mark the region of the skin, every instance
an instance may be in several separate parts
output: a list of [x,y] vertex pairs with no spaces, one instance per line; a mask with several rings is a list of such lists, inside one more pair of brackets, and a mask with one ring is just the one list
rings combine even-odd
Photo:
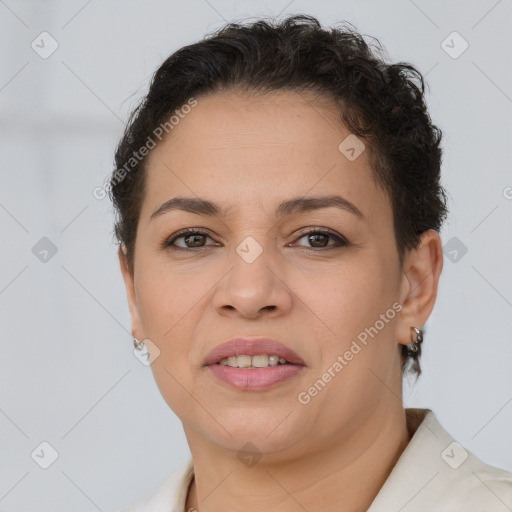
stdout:
[[[351,162],[337,148],[350,133],[335,116],[335,107],[308,94],[283,91],[269,96],[249,97],[229,92],[198,98],[198,104],[148,156],[148,174],[136,239],[133,275],[119,250],[119,262],[126,287],[134,338],[148,338],[161,350],[151,367],[163,397],[182,422],[193,458],[195,476],[185,504],[200,511],[323,510],[363,511],[369,507],[410,438],[403,406],[400,346],[411,342],[411,326],[423,327],[433,308],[443,262],[442,245],[437,231],[426,231],[418,248],[407,253],[402,269],[399,265],[390,199],[374,180],[367,150]],[[281,341],[303,357],[306,367],[296,377],[265,391],[234,390],[216,379],[202,363],[213,347],[236,336],[267,336]],[[338,359],[365,328],[374,324],[397,301],[403,309],[305,406],[297,400],[298,392],[305,391]],[[349,200],[364,214],[365,221],[347,211],[331,207],[279,218],[273,213],[278,203],[293,197],[330,195],[336,193]],[[162,203],[176,196],[206,198],[230,210],[225,219],[175,210],[150,220],[150,216]],[[194,241],[176,240],[181,249],[163,248],[162,241],[183,228],[203,228],[210,232],[197,243],[209,247],[194,250]],[[248,236],[254,237],[264,252],[249,264],[234,250]],[[340,247],[334,238],[321,238],[319,244],[298,230],[309,227],[332,229],[350,243]],[[254,466],[246,467],[236,454],[249,441],[263,456]]]

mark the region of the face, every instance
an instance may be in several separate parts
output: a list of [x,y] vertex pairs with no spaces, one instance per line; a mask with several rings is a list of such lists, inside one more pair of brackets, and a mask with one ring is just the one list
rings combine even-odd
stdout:
[[[133,334],[140,340],[148,338],[160,352],[151,367],[163,397],[183,423],[187,437],[205,440],[222,449],[237,450],[248,440],[269,455],[288,450],[307,451],[355,431],[361,423],[388,400],[396,400],[389,388],[400,392],[399,306],[407,280],[399,269],[390,199],[374,180],[366,149],[355,160],[350,150],[344,154],[338,147],[350,133],[336,117],[334,107],[305,94],[280,92],[269,97],[249,98],[229,92],[197,99],[197,104],[148,157],[146,189],[137,232],[133,276],[123,270],[131,310]],[[237,337],[267,337],[281,342],[301,357],[305,364],[292,377],[260,390],[241,389],[218,379],[203,362],[217,345]],[[151,217],[165,202],[177,197],[208,200],[223,213],[192,212],[174,208]],[[318,198],[317,202],[290,203],[285,209],[283,203],[304,198]],[[176,233],[185,229],[202,233],[176,237]],[[337,204],[321,202],[329,196],[339,196]]]

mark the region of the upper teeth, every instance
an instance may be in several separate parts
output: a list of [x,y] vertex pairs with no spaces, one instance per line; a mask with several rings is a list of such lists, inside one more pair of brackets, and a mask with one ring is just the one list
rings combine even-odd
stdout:
[[276,355],[269,355],[263,354],[261,355],[257,355],[251,356],[247,355],[231,356],[223,359],[219,361],[219,364],[232,367],[251,368],[258,368],[270,366],[275,366],[279,364],[287,364],[287,360]]

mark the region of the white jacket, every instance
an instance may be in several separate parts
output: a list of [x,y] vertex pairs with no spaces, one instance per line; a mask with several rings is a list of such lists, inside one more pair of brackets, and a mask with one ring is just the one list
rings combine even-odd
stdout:
[[[512,512],[512,473],[486,464],[456,442],[440,424],[430,409],[406,409],[407,417],[411,423],[414,434],[367,512]],[[191,458],[182,465],[157,489],[120,512],[184,512],[188,488],[193,476],[193,462]]]

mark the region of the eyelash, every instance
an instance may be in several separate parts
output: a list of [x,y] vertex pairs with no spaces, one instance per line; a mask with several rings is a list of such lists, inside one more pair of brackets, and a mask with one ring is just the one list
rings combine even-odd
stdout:
[[[324,248],[315,248],[301,247],[306,250],[313,252],[324,252],[327,250],[339,247],[345,247],[349,245],[349,242],[344,238],[335,232],[324,228],[313,227],[301,231],[298,240],[310,234],[318,234],[330,236],[332,238],[336,241],[335,245],[328,246]],[[187,228],[177,232],[169,238],[165,239],[163,244],[164,248],[170,248],[196,251],[207,248],[208,246],[194,248],[180,247],[173,245],[176,240],[185,236],[200,234],[210,237],[209,233],[201,228]]]

